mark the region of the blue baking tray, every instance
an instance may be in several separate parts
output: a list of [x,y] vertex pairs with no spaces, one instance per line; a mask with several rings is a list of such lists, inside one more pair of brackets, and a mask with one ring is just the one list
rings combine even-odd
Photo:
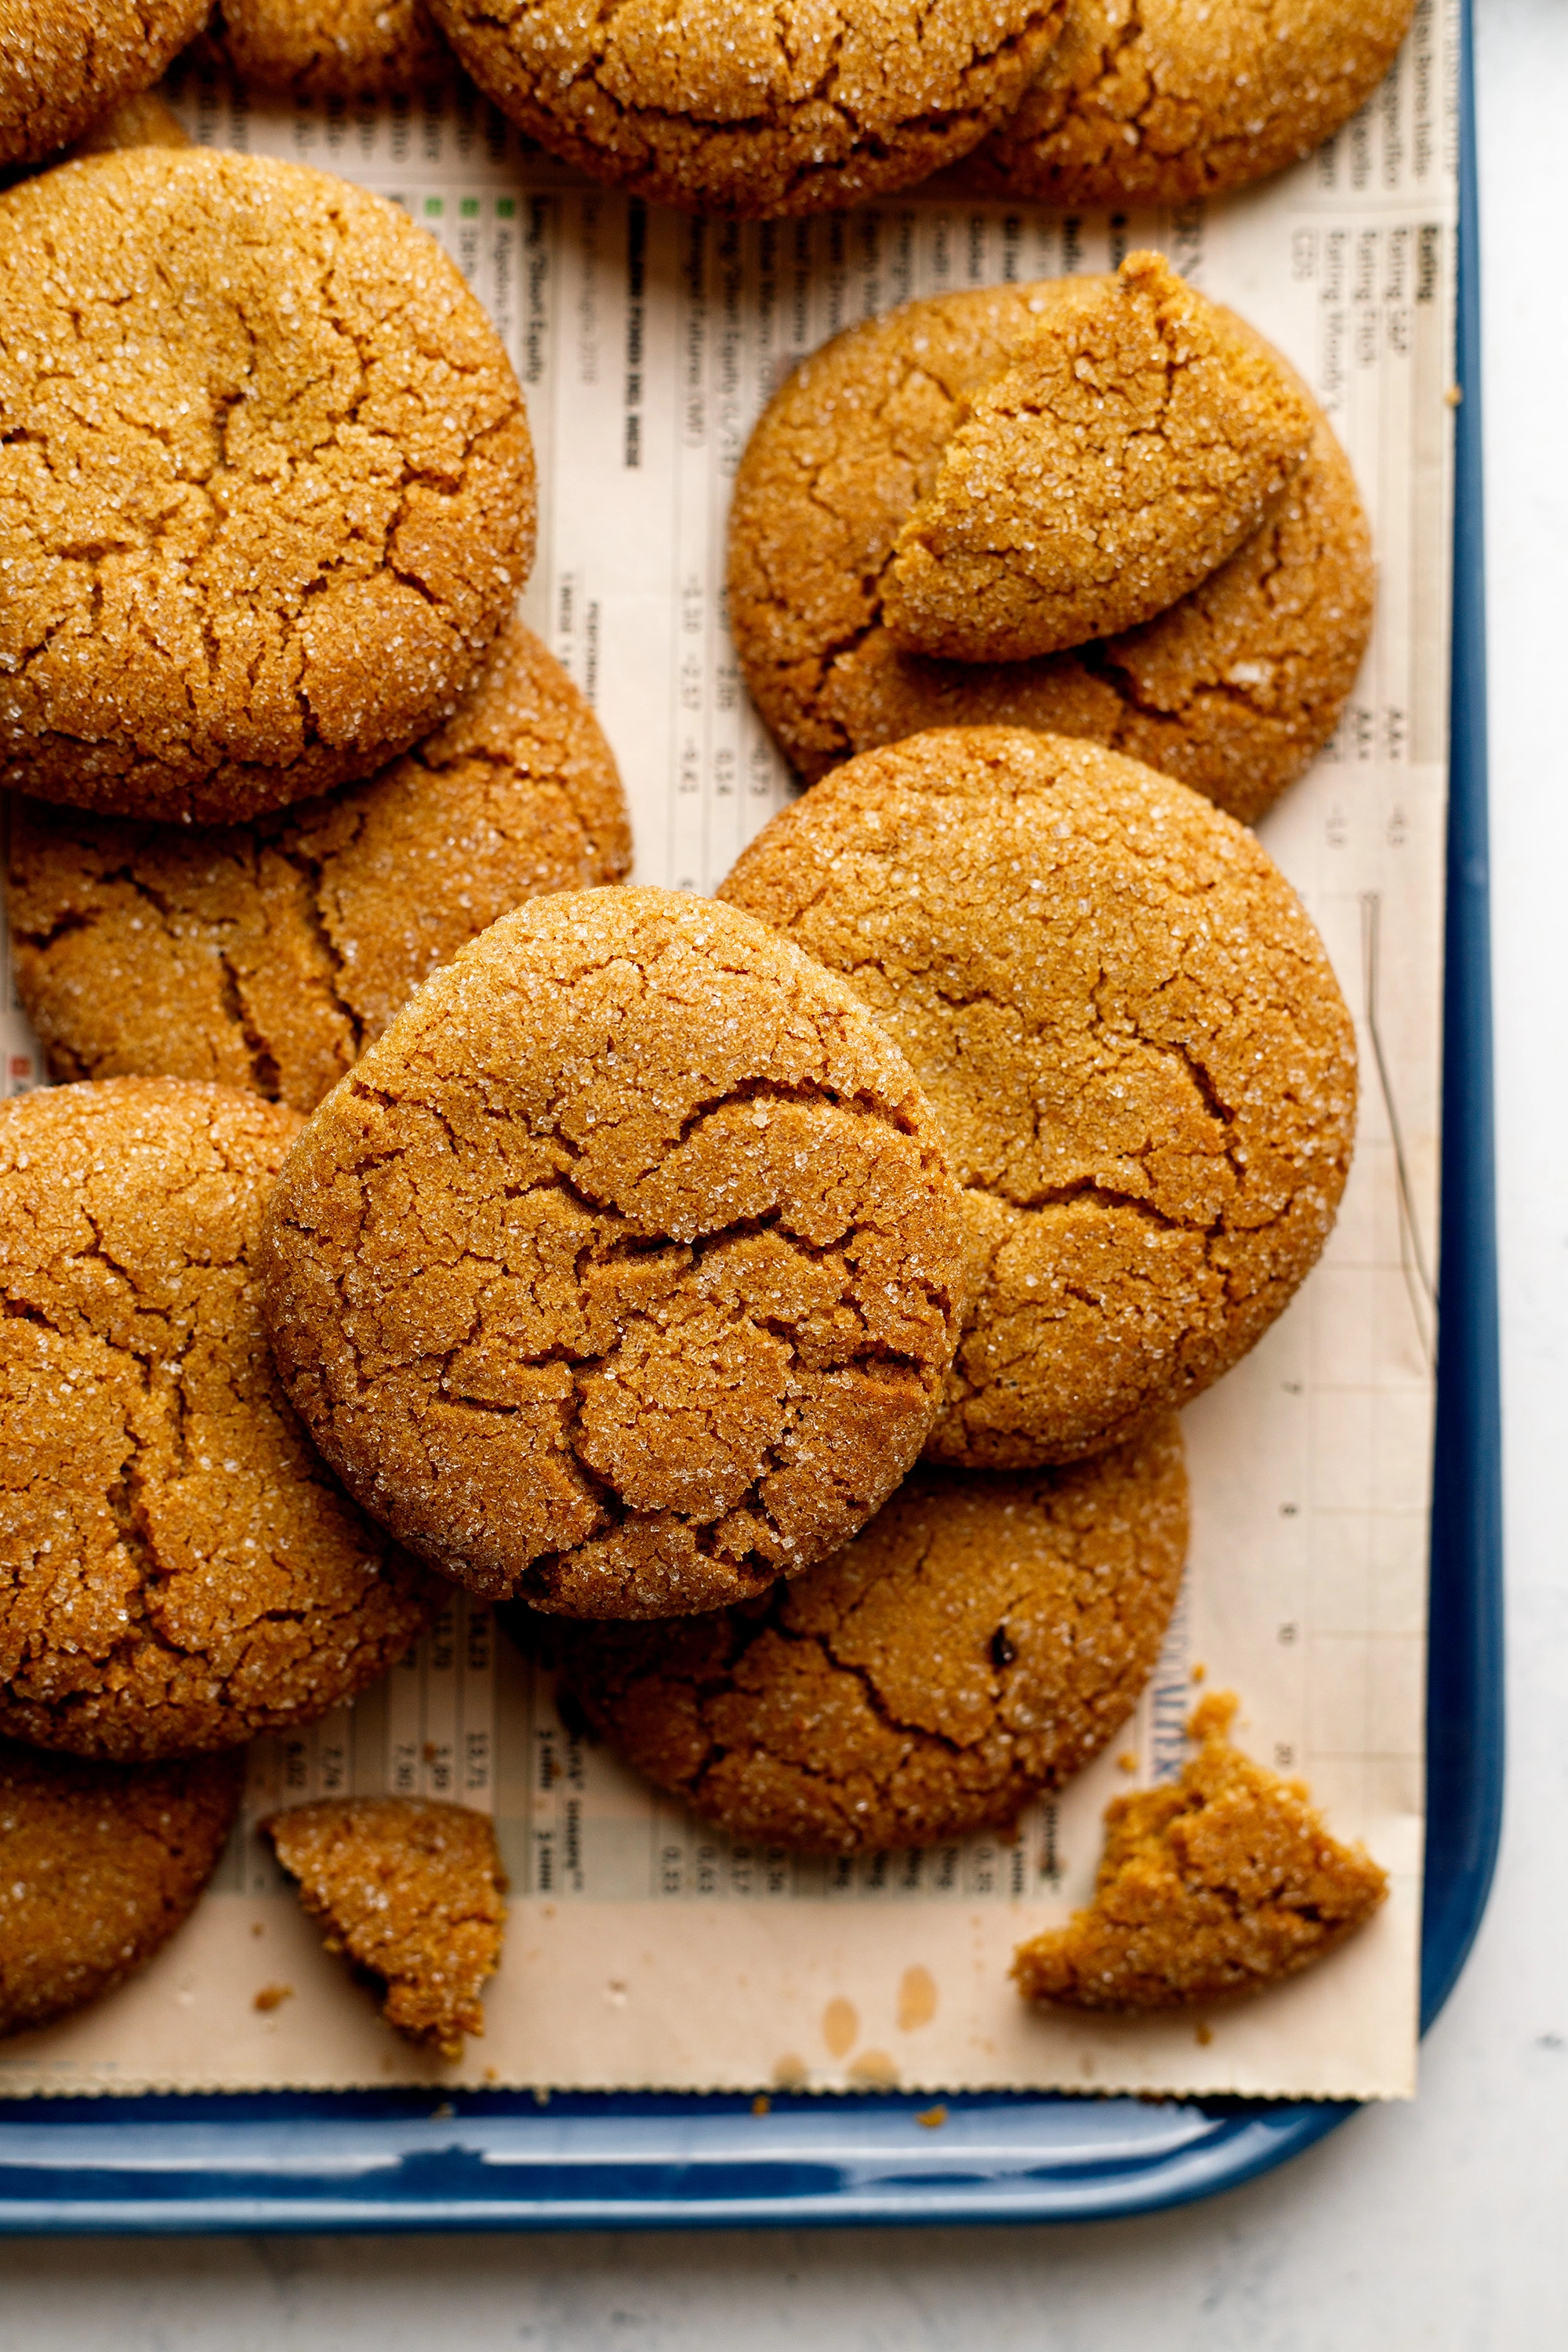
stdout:
[[[1354,2111],[1354,2103],[1098,2099],[1035,2095],[952,2095],[939,2132],[918,2123],[919,2097],[774,2097],[765,2116],[731,2095],[557,2095],[542,2108],[530,2094],[453,2092],[433,2115],[429,2092],[0,2100],[0,2232],[401,2231],[1076,2221],[1169,2208],[1237,2185],[1319,2141]],[[1438,2012],[1459,1974],[1486,1905],[1499,1838],[1503,1773],[1500,1445],[1492,1129],[1478,246],[1468,11],[1463,47],[1456,493],[1445,1014],[1440,1322],[1430,1577],[1425,1902],[1421,1957],[1422,2027]]]

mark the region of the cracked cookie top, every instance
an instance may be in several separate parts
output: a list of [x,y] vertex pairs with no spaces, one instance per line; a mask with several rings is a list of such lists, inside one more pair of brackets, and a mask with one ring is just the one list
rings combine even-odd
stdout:
[[1370,634],[1373,593],[1369,533],[1349,467],[1329,425],[1275,352],[1227,312],[1224,324],[1293,385],[1312,416],[1310,447],[1258,528],[1196,587],[1137,628],[1051,655],[1005,662],[952,661],[907,652],[893,640],[882,611],[889,570],[905,521],[937,481],[944,449],[974,397],[1042,328],[1114,281],[1060,279],[979,289],[913,302],[836,337],[795,369],[757,423],[738,470],[730,530],[728,611],[747,686],[787,759],[808,782],[850,755],[940,725],[1002,724],[1090,738],[1172,773],[1247,822],[1260,815],[1330,738],[1351,690]]
[[1331,1835],[1301,1780],[1286,1780],[1244,1756],[1228,1739],[1237,1701],[1232,1694],[1215,1694],[1195,1709],[1188,1732],[1200,1747],[1176,1783],[1114,1799],[1106,1811],[1106,1841],[1092,1903],[1063,1927],[1019,1946],[1011,1972],[1025,1998],[1083,2010],[1133,2014],[1214,2002],[1258,1993],[1322,1958],[1379,1909],[1387,1894],[1387,1874],[1361,1846],[1348,1847]]
[[201,30],[210,0],[5,0],[0,9],[0,165],[35,162],[70,143],[121,101],[152,87],[178,51]]
[[1185,1561],[1188,1493],[1179,1427],[1171,1416],[1143,1440],[1079,1466],[1007,1476],[925,1469],[914,1474],[845,1549],[752,1603],[660,1626],[552,1626],[546,1639],[582,1711],[647,1777],[739,1836],[814,1851],[876,1851],[920,1846],[985,1828],[1008,1830],[1025,1804],[1080,1769],[1124,1722],[1155,1663]]
[[243,1762],[234,1754],[131,1767],[92,1763],[0,1742],[0,2036],[34,2028],[94,2000],[146,1963],[189,1914],[211,1874],[238,1812],[244,1781]]
[[1353,115],[1385,73],[1412,19],[1415,0],[1213,0],[1200,10],[1186,0],[1071,0],[1063,37],[1018,108],[973,160],[971,185],[1065,207],[1186,202],[1248,184],[1310,154]]
[[1324,1246],[1348,1172],[1356,1110],[1353,1029],[1321,941],[1290,887],[1252,835],[1187,788],[1098,747],[1016,730],[933,731],[846,763],[773,820],[737,863],[720,895],[767,921],[841,975],[908,1056],[931,1104],[964,1197],[970,1307],[929,1456],[974,1466],[1016,1467],[1071,1459],[1119,1442],[1209,1384],[1247,1351],[1282,1308]]
[[256,1253],[260,1210],[300,1119],[250,1095],[171,1080],[130,1078],[37,1092],[0,1104],[0,1419],[5,1465],[0,1504],[0,1730],[37,1746],[122,1761],[235,1746],[259,1731],[313,1720],[353,1696],[400,1658],[429,1617],[431,1585],[337,1489],[278,1388],[262,1326]]
[[545,647],[515,619],[501,630],[476,682],[446,725],[374,778],[239,827],[195,827],[90,816],[18,798],[12,805],[7,903],[16,987],[58,1079],[157,1073],[249,1087],[308,1112],[434,970],[501,914],[531,896],[620,879],[630,863],[629,824],[615,761],[589,708]]
[[247,87],[301,97],[357,98],[417,90],[453,79],[451,55],[432,24],[424,0],[216,0],[207,37],[239,80]]
[[533,463],[521,395],[501,344],[452,262],[394,205],[303,166],[198,150],[142,149],[74,162],[0,195],[0,779],[41,797],[122,814],[227,822],[371,772],[451,713],[529,571],[534,530]]
[[352,1491],[408,1546],[472,1589],[587,1616],[672,1615],[742,1599],[842,1544],[879,1507],[917,1457],[938,1405],[958,1326],[962,1241],[958,1202],[930,1112],[905,1060],[840,981],[742,911],[661,890],[626,888],[542,898],[502,919],[436,975],[314,1114],[291,1153],[268,1212],[267,1313],[288,1391]]
[[1195,586],[1253,533],[1309,451],[1311,410],[1292,379],[1255,340],[1237,334],[1225,312],[1186,286],[1157,252],[1131,253],[1114,278],[1071,286],[1004,370],[977,389],[942,451],[935,481],[903,523],[882,586],[882,618],[895,643],[907,651],[963,661],[1012,661],[1051,653],[1145,622]]
[[914,0],[610,0],[588,9],[571,0],[430,0],[432,12],[472,78],[505,113],[552,152],[664,205],[753,216],[794,215],[855,204],[877,193],[909,185],[964,155],[1016,105],[1060,31],[1067,0],[944,0],[930,8]]

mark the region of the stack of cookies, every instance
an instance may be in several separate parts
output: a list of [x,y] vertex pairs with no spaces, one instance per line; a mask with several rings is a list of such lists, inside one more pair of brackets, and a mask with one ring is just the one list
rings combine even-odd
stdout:
[[[60,1087],[0,1108],[0,1246],[10,1480],[0,1552],[0,1764],[9,1893],[0,1913],[0,2032],[59,2013],[142,1962],[190,1908],[236,1814],[242,1742],[349,1701],[406,1650],[451,1582],[508,1605],[591,1722],[657,1784],[747,1839],[844,1853],[1000,1830],[1105,1748],[1152,1672],[1183,1573],[1188,1505],[1177,1411],[1255,1345],[1322,1251],[1346,1180],[1356,1110],[1352,1027],[1316,931],[1247,825],[1303,770],[1335,726],[1371,625],[1369,534],[1342,453],[1306,390],[1257,334],[1141,252],[1116,274],[918,302],[838,338],[784,384],[752,438],[733,501],[729,612],[754,700],[809,791],[752,844],[711,901],[629,887],[626,800],[593,714],[514,612],[533,556],[534,468],[521,390],[458,272],[395,206],[301,167],[155,144],[144,116],[112,122],[205,14],[168,5],[100,32],[88,88],[59,68],[49,7],[0,81],[0,157],[98,147],[0,195],[0,778],[14,795],[8,875],[16,981]],[[552,151],[664,201],[773,215],[846,204],[973,154],[981,183],[1078,201],[1190,194],[1270,172],[1344,118],[1384,68],[1409,10],[1302,0],[1292,32],[1241,0],[1197,43],[1177,11],[1096,0],[1005,0],[942,23],[844,0],[819,24],[682,5],[658,21],[447,0],[369,10],[224,0],[210,30],[239,73],[305,95],[394,87],[456,50],[485,90]],[[1134,2008],[1247,1989],[1316,1957],[1381,1899],[1382,1876],[1230,1747],[1216,1715],[1186,1781],[1119,1827],[1095,1919],[1019,1962],[1035,1995]],[[384,1979],[394,2021],[447,2053],[474,2030],[502,1917],[492,1841],[473,1818],[382,1802],[304,1809],[270,1825],[279,1853],[338,1946]],[[72,1902],[49,1879],[55,1853],[84,1857]]]
[[[522,398],[505,352],[452,264],[394,206],[297,166],[146,146],[70,163],[0,195],[0,282],[9,332],[0,379],[6,425],[0,542],[0,702],[18,981],[61,1086],[0,1110],[0,1253],[6,1305],[3,1418],[12,1467],[0,1553],[0,1695],[7,1890],[0,1947],[0,2029],[40,2021],[138,1966],[188,1911],[235,1816],[240,1746],[257,1732],[315,1721],[402,1658],[439,1602],[440,1585],[341,1489],[284,1396],[261,1322],[260,1213],[301,1121],[432,969],[529,894],[617,879],[630,861],[625,804],[612,759],[584,702],[512,614],[533,554],[534,470]],[[46,1855],[81,1848],[85,1877],[63,1901]],[[453,2014],[414,2003],[421,2034],[450,2046]]]

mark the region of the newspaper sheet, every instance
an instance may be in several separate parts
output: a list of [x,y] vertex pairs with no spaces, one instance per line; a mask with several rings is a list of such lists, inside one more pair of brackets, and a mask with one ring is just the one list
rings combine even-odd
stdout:
[[[1447,0],[1425,0],[1388,81],[1334,141],[1285,177],[1208,207],[1069,217],[925,190],[842,216],[752,226],[679,216],[583,181],[534,152],[468,90],[368,107],[264,110],[192,72],[172,92],[196,140],[315,163],[395,198],[452,253],[504,335],[524,384],[542,469],[541,550],[523,610],[598,710],[631,796],[638,880],[705,892],[792,790],[745,693],[726,630],[721,582],[729,487],[752,421],[792,364],[840,328],[914,295],[1114,267],[1133,245],[1152,245],[1274,339],[1310,382],[1348,449],[1373,523],[1381,583],[1374,642],[1336,739],[1259,829],[1321,929],[1358,1023],[1363,1087],[1356,1166],[1327,1256],[1254,1354],[1184,1414],[1195,1506],[1190,1569],[1162,1662],[1124,1736],[1057,1801],[1035,1806],[1015,1836],[830,1863],[736,1843],[688,1816],[562,1722],[547,1683],[462,1593],[411,1656],[353,1709],[252,1750],[246,1820],[195,1916],[145,1973],[77,2019],[4,2045],[0,2091],[434,2083],[574,2087],[1021,2086],[1386,2097],[1414,2090],[1422,1848],[1424,1644],[1433,1369],[1447,686],[1458,27]],[[1237,1736],[1262,1760],[1306,1778],[1339,1832],[1363,1838],[1392,1874],[1392,1898],[1371,1927],[1321,1967],[1250,2005],[1170,2021],[1091,2022],[1026,2011],[1006,1979],[1015,1944],[1088,1897],[1110,1793],[1178,1772],[1199,1673],[1244,1698]],[[506,1951],[482,2039],[458,2065],[411,2053],[321,1945],[253,1830],[261,1813],[319,1795],[384,1790],[437,1795],[493,1812],[512,1888]],[[37,1048],[14,1005],[4,1043],[10,1089],[38,1082]]]

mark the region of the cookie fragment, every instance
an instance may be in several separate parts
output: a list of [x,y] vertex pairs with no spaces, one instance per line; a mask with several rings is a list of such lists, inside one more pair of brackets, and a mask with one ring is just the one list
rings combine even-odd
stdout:
[[401,2034],[450,2060],[462,2057],[464,2037],[485,2031],[480,1992],[499,1964],[506,1907],[501,1896],[504,1881],[491,1822],[486,1816],[460,1806],[427,1800],[362,1798],[325,1801],[287,1810],[261,1822],[283,1868],[298,1882],[301,1904],[327,1929],[326,1947],[372,1975],[384,1987],[383,2015]]
[[1349,1171],[1356,1101],[1353,1028],[1322,945],[1293,891],[1253,835],[1184,786],[1097,746],[1013,729],[937,730],[844,763],[771,822],[738,861],[719,894],[762,919],[842,976],[906,1055],[931,1104],[963,1193],[968,1259],[966,1322],[927,1456],[974,1467],[1019,1467],[1075,1458],[1126,1439],[1207,1386],[1246,1353],[1285,1306],[1325,1245]]
[[1158,253],[1131,253],[1114,279],[1091,282],[1078,303],[1064,304],[969,401],[967,415],[944,445],[935,481],[904,522],[883,585],[883,620],[897,646],[918,654],[963,661],[1028,659],[1128,629],[1164,610],[1228,558],[1257,528],[1308,452],[1313,428],[1310,407],[1293,381],[1256,341],[1237,335],[1222,311],[1184,285]]
[[132,98],[156,82],[177,52],[200,31],[210,0],[6,0],[0,32],[0,165],[39,161],[71,142],[123,100]]
[[7,903],[16,987],[58,1079],[163,1074],[243,1087],[310,1111],[434,970],[504,912],[533,895],[619,880],[631,861],[625,799],[612,754],[589,708],[541,642],[514,619],[501,630],[475,684],[447,724],[373,779],[237,827],[175,826],[93,815],[18,797],[12,806]]
[[260,1211],[299,1123],[296,1114],[226,1088],[135,1078],[40,1091],[0,1104],[0,1730],[39,1747],[123,1761],[236,1747],[258,1731],[310,1722],[368,1685],[402,1655],[433,1613],[433,1585],[337,1488],[279,1391],[262,1326],[256,1254]]
[[915,1460],[937,1408],[957,1328],[962,1261],[958,1202],[930,1112],[904,1059],[838,979],[740,910],[661,890],[624,888],[542,898],[505,918],[432,978],[307,1124],[268,1210],[268,1317],[284,1385],[350,1490],[407,1545],[472,1590],[590,1616],[677,1614],[746,1597],[832,1550],[870,1517]]
[[396,205],[306,167],[236,154],[144,147],[72,162],[0,194],[0,299],[8,324],[0,375],[6,434],[0,450],[0,782],[38,796],[120,814],[227,823],[372,772],[451,713],[528,573],[534,539],[534,471],[521,394],[503,346],[453,263]]
[[586,1625],[554,1620],[547,1633],[568,1690],[592,1722],[651,1780],[739,1836],[821,1853],[915,1848],[984,1828],[1009,1829],[1023,1806],[1082,1767],[1123,1723],[1156,1659],[1186,1558],[1187,1491],[1179,1427],[1173,1417],[1141,1443],[1069,1469],[1003,1476],[919,1470],[846,1549],[754,1603],[658,1625]]
[[1194,590],[1144,625],[1105,640],[1022,662],[954,662],[908,653],[896,645],[882,616],[883,586],[900,530],[936,479],[942,451],[977,390],[1006,367],[1018,346],[1092,291],[1095,280],[1062,279],[979,289],[913,302],[836,337],[795,369],[757,422],[738,472],[730,528],[728,608],[746,685],[785,757],[808,782],[855,753],[940,726],[999,724],[1089,738],[1176,776],[1247,823],[1259,817],[1331,737],[1352,688],[1371,633],[1373,585],[1370,534],[1347,461],[1325,419],[1315,410],[1311,448],[1257,532]]
[[1321,1959],[1369,1918],[1387,1895],[1387,1874],[1359,1846],[1346,1847],[1329,1833],[1300,1780],[1286,1780],[1246,1758],[1228,1739],[1237,1697],[1215,1693],[1193,1716],[1188,1735],[1202,1745],[1176,1784],[1112,1800],[1106,1811],[1106,1842],[1092,1904],[1062,1927],[1019,1946],[1012,1972],[1024,1998],[1089,2011],[1140,2012],[1205,2004],[1258,1992]]
[[146,1963],[191,1911],[220,1855],[238,1810],[243,1786],[243,1764],[232,1755],[127,1768],[47,1755],[0,1739],[0,2036],[41,2025],[99,1997]]
[[1104,205],[1185,203],[1248,184],[1309,155],[1353,115],[1385,74],[1412,19],[1415,0],[1214,0],[1199,9],[1188,0],[1072,0],[1062,38],[1017,109],[971,160],[967,178],[976,192],[1012,195],[1071,209]]
[[715,10],[706,0],[615,0],[589,11],[559,0],[434,0],[431,10],[468,72],[501,110],[551,152],[663,205],[751,216],[795,215],[856,204],[874,194],[910,184],[968,152],[1019,100],[1061,29],[1066,0],[966,0],[935,10],[909,0],[830,0],[832,5],[784,11],[752,4]]

